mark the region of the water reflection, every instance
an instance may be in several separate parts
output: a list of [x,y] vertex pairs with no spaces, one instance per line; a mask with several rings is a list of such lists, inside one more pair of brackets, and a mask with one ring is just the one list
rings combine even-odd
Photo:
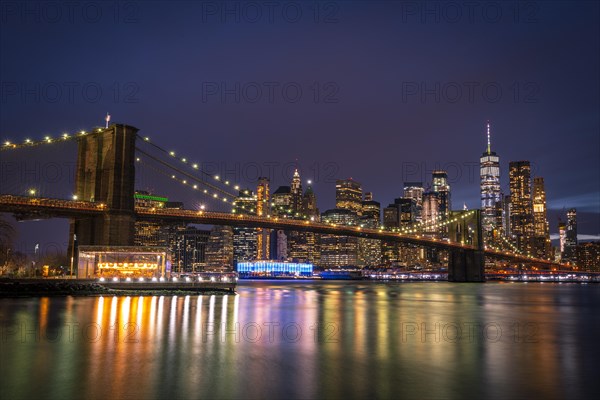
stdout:
[[390,397],[483,398],[527,397],[560,398],[594,396],[596,365],[600,355],[595,341],[600,331],[596,310],[600,303],[600,287],[558,284],[465,284],[433,283],[387,284],[362,282],[261,282],[244,282],[237,295],[12,299],[0,300],[1,334],[0,393],[2,398],[194,398],[341,398]]

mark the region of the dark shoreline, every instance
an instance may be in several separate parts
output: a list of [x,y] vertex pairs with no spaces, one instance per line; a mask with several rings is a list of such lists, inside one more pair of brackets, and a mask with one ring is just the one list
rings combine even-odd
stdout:
[[14,298],[54,296],[58,297],[69,296],[85,297],[94,296],[144,296],[177,295],[218,295],[235,294],[235,292],[223,289],[207,288],[196,287],[187,289],[185,288],[170,289],[158,288],[156,290],[138,289],[115,289],[106,287],[101,284],[96,282],[71,280],[56,280],[50,279],[46,280],[34,279],[30,280],[24,279],[0,279],[0,298]]

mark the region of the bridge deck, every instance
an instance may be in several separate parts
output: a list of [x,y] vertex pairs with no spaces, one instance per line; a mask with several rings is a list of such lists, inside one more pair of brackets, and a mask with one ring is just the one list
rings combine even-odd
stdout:
[[[311,221],[304,221],[273,217],[264,217],[216,212],[172,209],[161,209],[135,208],[135,216],[137,220],[192,223],[250,227],[296,231],[306,231],[318,233],[378,239],[386,241],[399,242],[435,248],[443,250],[478,250],[474,247],[466,244],[431,238],[421,235],[392,232],[381,229],[372,229],[350,226],[327,224]],[[0,212],[10,212],[14,214],[56,217],[79,218],[105,214],[110,212],[104,203],[8,195],[0,195]],[[508,252],[486,249],[484,253],[488,256],[518,262],[534,263],[547,266],[568,267],[549,260],[540,259]]]

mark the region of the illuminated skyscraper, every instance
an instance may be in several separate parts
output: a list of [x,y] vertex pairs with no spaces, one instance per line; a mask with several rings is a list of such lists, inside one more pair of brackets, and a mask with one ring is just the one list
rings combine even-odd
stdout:
[[559,237],[559,247],[561,256],[561,260],[564,255],[566,240],[566,223],[559,219],[558,225]]
[[578,242],[577,233],[577,213],[575,208],[573,208],[568,210],[567,215],[566,233],[563,257],[562,258],[563,262],[577,263],[576,250]]
[[[358,266],[358,237],[323,234],[321,237],[321,255],[320,266],[327,267]],[[333,209],[325,211],[321,216],[322,223],[333,223],[339,225],[347,225],[356,226],[358,221],[357,215],[352,211],[344,209]]]
[[283,230],[276,230],[276,257],[271,257],[280,260],[286,260],[288,256],[288,242],[286,234]]
[[[269,183],[269,179],[265,177],[260,177],[258,180],[256,202],[256,215],[258,216],[265,217],[270,214],[270,202]],[[261,228],[257,228],[257,260],[268,260],[270,257],[270,230]]]
[[[143,221],[136,221],[135,224],[134,245],[138,246],[154,246],[169,245],[163,242],[161,233],[164,229],[162,224],[157,222]],[[166,197],[155,196],[145,191],[136,191],[134,196],[135,200],[135,206],[142,208],[164,208],[168,201]]]
[[416,208],[415,221],[420,223],[422,220],[423,196],[424,191],[423,182],[404,182],[404,189],[403,198],[410,198],[414,200]]
[[297,168],[295,169],[292,180],[290,193],[291,195],[291,205],[293,216],[298,216],[302,215],[302,199],[303,195],[302,190],[302,185],[300,175]]
[[[416,201],[412,197],[395,198],[394,203],[388,205],[384,210],[384,227],[391,228],[408,229],[417,222],[417,210]],[[386,264],[401,265],[405,265],[414,264],[418,256],[418,248],[414,245],[395,242],[386,242],[382,244],[383,257]]]
[[201,272],[206,266],[206,250],[211,231],[201,230],[191,226],[167,226],[163,231],[163,237],[168,238],[166,241],[169,245],[169,249],[172,256],[172,271],[181,272]]
[[312,219],[318,221],[320,216],[315,193],[311,185],[310,186],[311,181],[308,181],[309,184],[306,189],[302,198],[302,212],[307,218]]
[[549,233],[549,225],[547,220],[546,201],[546,194],[544,184],[544,179],[541,177],[535,177],[533,185],[533,201],[534,235],[534,248],[535,256],[539,258],[546,258],[550,257],[551,247],[551,243]]
[[291,190],[290,186],[280,186],[272,195],[271,199],[272,207],[272,211],[274,215],[281,216],[287,216],[291,217],[293,215],[292,202]]
[[510,195],[506,195],[503,197],[502,208],[502,220],[503,224],[504,236],[508,237],[512,237],[511,233],[510,224],[511,206],[511,202]]
[[439,211],[441,216],[443,220],[448,216],[451,209],[451,204],[450,185],[449,187],[447,172],[442,170],[437,170],[432,172],[432,191],[436,193],[439,201]]
[[425,192],[423,196],[422,223],[423,222],[425,228],[424,233],[435,234],[439,232],[439,230],[433,226],[440,221],[440,201],[437,193],[433,192]]
[[[236,266],[238,262],[251,261],[255,260],[257,256],[257,230],[254,228],[240,227],[233,227],[233,260]],[[234,213],[244,215],[256,215],[256,197],[251,190],[244,190],[239,192],[238,198],[234,201]]]
[[515,161],[509,163],[509,180],[511,204],[510,215],[510,226],[511,236],[517,248],[526,254],[532,253],[532,241],[534,228],[533,221],[533,212],[531,190],[531,169],[529,161]]
[[217,226],[212,227],[206,248],[206,261],[208,270],[229,271],[233,271],[233,231],[231,227],[227,226]]
[[482,221],[482,226],[486,239],[491,238],[494,229],[499,229],[498,220],[501,219],[501,208],[499,204],[502,200],[500,185],[500,169],[499,158],[497,154],[491,150],[490,124],[488,120],[487,127],[487,149],[480,158],[480,187],[481,199]]
[[[359,250],[358,248],[359,265],[364,266],[376,266],[381,264],[382,258],[382,244],[380,240],[374,239],[359,238]],[[380,203],[373,200],[372,192],[365,193],[365,199],[362,203],[362,216],[359,221],[360,225],[367,228],[376,229],[380,227]]]
[[363,196],[361,184],[351,178],[349,179],[336,181],[336,208],[348,210],[352,211],[360,216],[362,212],[362,204]]
[[[318,264],[320,260],[320,234],[312,232],[288,231],[286,234],[288,238],[288,255],[292,260],[300,262],[309,262],[314,264]],[[319,222],[320,218],[316,197],[309,180],[308,185],[304,193],[301,197],[301,204],[300,215],[294,217],[300,219],[308,219]],[[294,186],[293,181],[291,186]]]
[[595,242],[589,242],[577,245],[577,264],[580,269],[584,271],[593,272],[600,272],[600,240]]

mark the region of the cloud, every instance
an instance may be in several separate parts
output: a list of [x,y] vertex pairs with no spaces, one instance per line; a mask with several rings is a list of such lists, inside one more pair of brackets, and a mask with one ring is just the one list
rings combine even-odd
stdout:
[[[578,234],[578,241],[596,241],[600,240],[600,235],[579,234]],[[550,236],[551,240],[559,240],[559,234],[551,234]]]
[[575,208],[579,211],[585,211],[595,213],[600,212],[600,192],[592,192],[574,196],[570,196],[554,199],[548,201],[548,209],[561,210],[563,207],[567,209],[571,208]]

